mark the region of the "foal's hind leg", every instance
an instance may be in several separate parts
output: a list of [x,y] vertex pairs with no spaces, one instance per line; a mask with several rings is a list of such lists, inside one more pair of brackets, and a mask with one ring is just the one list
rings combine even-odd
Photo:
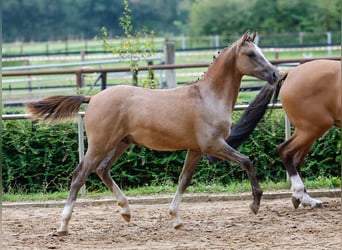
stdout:
[[207,150],[203,153],[207,154],[212,155],[218,158],[228,161],[233,162],[237,164],[245,170],[249,178],[251,184],[253,197],[253,201],[250,205],[250,208],[255,215],[259,210],[261,198],[263,193],[261,188],[260,188],[258,180],[256,178],[255,171],[252,163],[247,156],[240,153],[231,147],[223,140],[219,140],[219,141],[212,145],[210,149]]
[[185,190],[189,185],[193,175],[198,163],[201,158],[203,152],[197,151],[188,150],[186,158],[183,166],[182,171],[179,177],[179,184],[175,195],[171,203],[169,210],[169,214],[171,215],[173,222],[173,226],[177,229],[181,227],[182,225],[179,214],[179,207],[181,200],[183,194]]
[[126,221],[129,222],[131,217],[128,201],[126,197],[110,175],[110,169],[112,166],[115,160],[121,156],[129,147],[132,144],[123,143],[125,142],[120,142],[116,148],[109,152],[96,168],[96,171],[98,175],[101,179],[115,196],[117,200],[117,204],[122,208],[121,213],[121,214]]
[[70,191],[69,196],[63,210],[62,215],[62,219],[60,227],[58,231],[59,236],[60,235],[67,235],[68,233],[68,224],[71,218],[73,209],[77,196],[77,194],[79,190],[84,184],[87,178],[92,170],[92,167],[96,164],[92,164],[92,162],[86,155],[85,157],[74,171],[71,183]]

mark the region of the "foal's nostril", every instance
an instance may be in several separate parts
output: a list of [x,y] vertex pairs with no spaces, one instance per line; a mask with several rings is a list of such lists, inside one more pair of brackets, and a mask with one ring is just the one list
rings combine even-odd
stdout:
[[279,73],[276,71],[274,71],[272,75],[274,81],[278,81],[279,77]]
[[272,73],[268,75],[269,79],[269,81],[267,81],[271,84],[274,84],[276,81],[277,83],[277,81],[279,77],[279,75],[277,71],[273,71]]

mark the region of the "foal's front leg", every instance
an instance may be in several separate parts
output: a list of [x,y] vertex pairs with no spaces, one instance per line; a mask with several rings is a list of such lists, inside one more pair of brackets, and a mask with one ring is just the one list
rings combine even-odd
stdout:
[[205,154],[212,155],[218,158],[228,161],[236,163],[245,170],[249,178],[251,184],[253,197],[253,201],[250,205],[250,208],[255,215],[259,210],[261,198],[263,193],[261,188],[260,188],[258,180],[256,178],[254,167],[252,163],[247,156],[240,153],[231,147],[223,140],[219,140],[212,144],[212,147],[204,152]]
[[192,178],[195,170],[199,161],[200,161],[203,152],[197,151],[188,150],[187,153],[185,161],[183,166],[182,171],[179,177],[179,184],[175,195],[170,205],[169,212],[172,218],[174,228],[177,229],[181,227],[182,223],[179,214],[179,207],[182,197],[183,194],[185,190],[189,185]]

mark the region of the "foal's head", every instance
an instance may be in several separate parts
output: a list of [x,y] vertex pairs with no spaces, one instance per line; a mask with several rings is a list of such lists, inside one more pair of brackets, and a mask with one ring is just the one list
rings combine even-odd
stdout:
[[235,58],[236,58],[235,62],[237,70],[243,75],[247,75],[255,77],[268,82],[271,84],[275,83],[279,79],[279,74],[277,68],[270,63],[265,57],[262,53],[259,47],[254,44],[254,40],[256,36],[255,31],[251,37],[247,31],[236,43],[236,54]]

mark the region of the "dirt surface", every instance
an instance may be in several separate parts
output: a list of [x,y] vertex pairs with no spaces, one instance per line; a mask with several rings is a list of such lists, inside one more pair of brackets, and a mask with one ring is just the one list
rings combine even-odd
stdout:
[[167,213],[169,204],[131,204],[132,220],[127,224],[120,216],[119,209],[114,202],[99,202],[85,203],[75,207],[69,230],[69,236],[58,237],[56,231],[59,225],[62,208],[59,204],[51,207],[19,206],[4,206],[2,213],[3,249],[151,249],[292,249],[341,249],[341,198],[334,198],[322,197],[324,208],[320,209],[305,208],[301,207],[295,210],[292,205],[290,197],[273,199],[263,199],[258,215],[253,215],[248,206],[250,200],[218,201],[212,201],[182,202],[181,207],[181,215],[185,226],[178,230],[173,229],[170,218]]

